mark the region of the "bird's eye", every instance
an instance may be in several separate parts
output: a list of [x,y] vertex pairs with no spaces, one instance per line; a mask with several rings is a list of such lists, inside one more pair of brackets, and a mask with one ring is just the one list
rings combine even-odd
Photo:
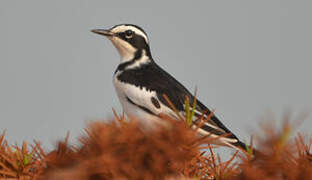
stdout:
[[125,37],[128,39],[132,38],[134,34],[135,33],[131,30],[127,30],[126,32],[125,30]]

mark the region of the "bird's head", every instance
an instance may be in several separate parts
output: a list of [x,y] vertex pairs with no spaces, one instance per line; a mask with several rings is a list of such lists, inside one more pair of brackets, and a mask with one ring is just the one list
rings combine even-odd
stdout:
[[94,33],[106,36],[113,44],[115,46],[119,53],[122,61],[127,61],[131,60],[137,56],[141,56],[142,52],[143,53],[148,56],[151,57],[151,55],[149,45],[149,41],[147,35],[142,28],[139,27],[135,25],[127,24],[120,24],[122,25],[117,25],[109,29],[95,29],[90,31],[94,32]]

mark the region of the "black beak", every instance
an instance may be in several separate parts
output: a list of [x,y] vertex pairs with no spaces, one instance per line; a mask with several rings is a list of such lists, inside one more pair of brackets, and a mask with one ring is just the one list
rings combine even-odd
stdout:
[[91,30],[91,32],[102,35],[109,37],[114,35],[115,34],[110,31],[111,30],[100,29],[95,29]]

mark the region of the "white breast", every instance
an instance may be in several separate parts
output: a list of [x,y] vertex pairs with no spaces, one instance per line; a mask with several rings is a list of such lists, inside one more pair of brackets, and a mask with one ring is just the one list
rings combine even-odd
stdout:
[[[171,116],[175,116],[175,113],[169,108],[160,102],[158,99],[155,91],[150,91],[143,87],[143,88],[138,87],[134,85],[125,83],[118,80],[117,77],[119,73],[117,72],[114,76],[113,83],[115,87],[118,96],[121,104],[125,113],[129,116],[134,118],[140,120],[144,126],[153,126],[154,122],[160,123],[158,122],[164,121],[156,116],[162,113]],[[155,115],[153,115],[132,104],[128,102],[127,97],[136,104],[138,105],[146,108],[155,114]],[[159,101],[160,107],[161,108],[156,108],[150,99],[153,97]]]

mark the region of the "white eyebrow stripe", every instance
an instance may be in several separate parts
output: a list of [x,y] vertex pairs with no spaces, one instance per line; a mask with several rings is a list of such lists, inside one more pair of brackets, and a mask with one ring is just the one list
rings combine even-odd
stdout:
[[148,44],[149,42],[147,35],[139,29],[133,26],[129,25],[122,25],[118,26],[110,30],[114,33],[125,32],[127,30],[131,30],[135,32],[137,34],[143,37]]

